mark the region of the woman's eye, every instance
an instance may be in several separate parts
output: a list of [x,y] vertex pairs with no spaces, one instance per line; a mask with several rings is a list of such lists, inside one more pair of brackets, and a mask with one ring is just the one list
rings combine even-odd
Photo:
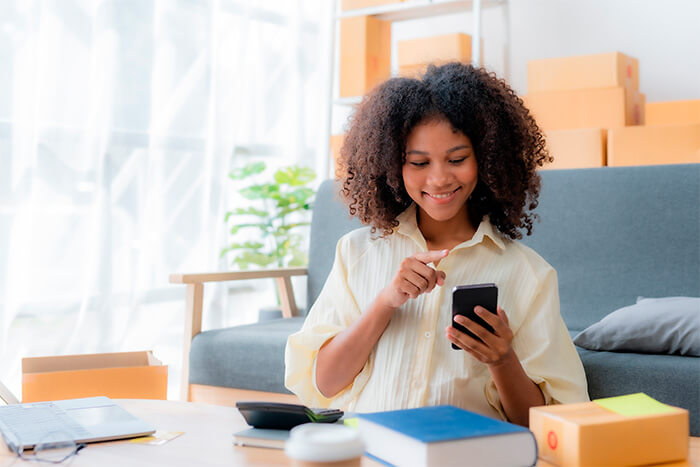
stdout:
[[427,162],[411,162],[410,164],[417,167],[422,167],[427,165],[429,163]]
[[450,160],[450,163],[454,164],[458,164],[466,160],[466,157],[461,157],[463,158],[459,158]]

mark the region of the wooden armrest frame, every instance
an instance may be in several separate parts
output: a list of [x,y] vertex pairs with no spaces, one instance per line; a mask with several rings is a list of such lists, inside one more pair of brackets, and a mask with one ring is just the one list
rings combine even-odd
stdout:
[[265,278],[272,278],[276,279],[280,301],[284,318],[290,318],[298,314],[291,281],[292,276],[307,275],[307,268],[279,268],[254,271],[239,271],[208,273],[174,274],[170,275],[170,283],[177,284],[187,284],[186,296],[185,326],[182,367],[181,390],[181,398],[186,401],[190,400],[189,379],[189,357],[192,339],[201,332],[204,283],[209,282],[217,282],[237,280],[245,280]]

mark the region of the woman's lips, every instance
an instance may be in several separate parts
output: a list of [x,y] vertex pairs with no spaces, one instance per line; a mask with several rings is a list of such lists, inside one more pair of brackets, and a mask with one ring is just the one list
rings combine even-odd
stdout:
[[423,191],[424,196],[428,198],[431,201],[436,204],[446,204],[451,202],[456,196],[456,192],[460,189],[458,188],[450,193],[442,193],[434,195]]

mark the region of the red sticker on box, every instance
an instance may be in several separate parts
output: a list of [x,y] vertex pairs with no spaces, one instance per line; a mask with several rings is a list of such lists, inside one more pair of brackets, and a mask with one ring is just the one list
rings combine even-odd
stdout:
[[555,450],[556,449],[558,444],[558,440],[556,435],[553,431],[549,431],[548,435],[547,436],[547,441],[548,445],[551,450]]

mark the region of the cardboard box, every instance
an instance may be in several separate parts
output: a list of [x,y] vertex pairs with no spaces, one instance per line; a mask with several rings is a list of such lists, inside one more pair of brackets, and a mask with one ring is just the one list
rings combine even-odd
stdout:
[[107,396],[113,398],[149,399],[166,399],[168,368],[153,356],[151,351],[130,352],[26,358],[22,359],[22,402],[31,402],[100,396]]
[[645,126],[609,129],[608,134],[608,166],[625,166],[694,163],[700,163],[700,124],[682,124],[680,125],[652,126]]
[[341,97],[350,97],[363,95],[375,86],[390,77],[391,67],[391,23],[368,16],[360,16],[342,19],[340,27],[340,42],[339,93]]
[[593,402],[533,407],[530,411],[530,429],[534,434],[537,441],[539,457],[545,461],[561,466],[642,465],[685,460],[688,454],[689,418],[687,410],[669,406],[669,412],[646,415],[623,415],[604,408]]
[[600,54],[535,60],[529,61],[527,67],[527,83],[528,93],[596,88],[623,87],[637,91],[639,90],[639,68],[637,59],[618,52]]
[[525,104],[531,111],[540,127],[545,130],[555,130],[585,128],[612,128],[644,124],[644,94],[621,87],[606,88],[566,91],[559,91],[532,93],[522,97]]
[[[398,55],[399,75],[413,77],[422,75],[425,71],[429,64],[441,64],[453,61],[468,63],[472,61],[471,50],[472,44],[470,35],[461,33],[450,34],[402,41],[398,41]],[[483,64],[483,39],[481,45],[481,61]]]
[[354,10],[357,9],[374,7],[379,6],[396,3],[400,3],[405,0],[342,0],[342,4],[341,7],[342,11]]
[[607,164],[607,130],[600,128],[590,128],[591,129],[556,130],[545,132],[549,153],[555,160],[551,163],[546,165],[541,169],[564,169],[601,167]]
[[700,124],[700,99],[696,100],[674,101],[646,103],[645,111],[646,125],[652,125],[685,124]]

